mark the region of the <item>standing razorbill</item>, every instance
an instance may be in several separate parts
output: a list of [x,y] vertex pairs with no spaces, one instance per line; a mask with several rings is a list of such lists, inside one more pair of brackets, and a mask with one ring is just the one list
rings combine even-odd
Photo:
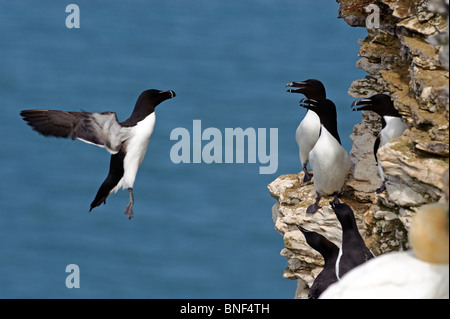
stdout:
[[115,112],[94,113],[82,112],[70,112],[55,110],[24,110],[20,113],[23,118],[36,131],[45,136],[50,136],[75,139],[104,148],[111,154],[109,174],[99,189],[97,194],[90,206],[90,211],[102,203],[106,203],[106,199],[110,194],[115,193],[120,189],[128,188],[129,194],[129,202],[124,213],[131,219],[133,215],[133,206],[134,202],[133,187],[138,169],[142,162],[148,147],[149,142],[154,129],[155,121],[155,107],[165,100],[175,97],[175,91],[161,91],[153,89],[141,92],[131,116],[123,122],[119,122]]
[[307,208],[307,214],[313,214],[320,208],[319,203],[322,196],[335,195],[334,202],[339,203],[338,196],[346,180],[351,165],[349,157],[345,149],[342,147],[337,128],[337,117],[335,104],[331,101],[327,99],[304,99],[300,101],[300,106],[307,108],[315,113],[319,116],[321,124],[319,138],[309,154],[310,164],[314,174],[314,186],[316,193],[316,198],[315,203]]
[[379,162],[378,164],[377,153],[378,149],[386,144],[392,139],[401,136],[405,130],[409,128],[407,124],[403,122],[400,113],[395,109],[390,96],[383,94],[378,94],[366,99],[358,100],[352,103],[352,107],[359,106],[353,109],[353,111],[360,111],[365,110],[374,112],[381,116],[382,122],[382,128],[378,135],[374,145],[374,155],[377,162],[379,173],[383,183],[381,187],[376,190],[377,194],[384,191],[386,187],[385,185],[386,177]]
[[[304,182],[310,181],[314,174],[310,174],[306,168],[309,160],[309,153],[312,149],[319,138],[320,126],[320,120],[316,113],[308,110],[307,111],[306,115],[300,123],[296,131],[296,139],[299,149],[299,156],[303,167],[304,175],[303,183]],[[290,82],[285,86],[295,88],[287,90],[287,92],[294,93],[303,93],[307,98],[314,99],[326,99],[326,91],[324,85],[318,80],[311,79],[301,82]]]
[[332,285],[322,294],[320,298],[361,299],[449,299],[449,208],[448,203],[429,204],[419,208],[417,214],[413,217],[408,236],[411,249],[407,251],[385,253],[356,268],[350,272],[338,282]]
[[359,232],[353,211],[346,203],[340,203],[330,202],[331,205],[342,227],[342,241],[335,269],[337,278],[339,279],[352,269],[369,260],[375,257],[373,254],[365,244],[363,239]]
[[298,225],[297,224],[298,229],[303,233],[307,242],[310,246],[321,254],[324,259],[325,263],[324,268],[316,278],[313,284],[310,289],[308,296],[309,299],[316,299],[332,284],[338,280],[336,276],[335,270],[335,266],[336,262],[339,252],[339,248],[333,243],[327,239],[323,236],[315,232],[306,230],[306,229]]

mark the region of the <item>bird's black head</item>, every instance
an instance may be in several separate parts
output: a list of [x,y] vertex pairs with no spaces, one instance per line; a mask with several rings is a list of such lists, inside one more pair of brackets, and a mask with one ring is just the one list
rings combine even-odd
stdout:
[[358,100],[352,103],[353,111],[361,111],[365,110],[374,112],[381,116],[386,116],[401,117],[401,116],[394,106],[390,96],[385,94],[378,94],[366,99]]
[[154,89],[150,89],[145,91],[141,93],[136,103],[136,105],[152,107],[154,108],[162,102],[168,99],[170,99],[176,96],[175,92],[170,90],[164,91],[162,91]]
[[299,225],[296,225],[298,229],[302,232],[309,246],[310,246],[321,254],[326,259],[333,257],[331,256],[337,257],[339,249],[335,244],[330,241],[320,234],[313,231],[308,230]]
[[133,126],[138,122],[146,118],[146,117],[154,112],[156,106],[157,106],[162,102],[168,99],[170,99],[176,96],[175,92],[170,90],[166,91],[162,91],[154,89],[150,89],[145,91],[141,93],[136,102],[135,107],[129,119],[121,123],[122,126]]
[[307,98],[316,99],[320,98],[325,99],[326,97],[326,91],[324,86],[321,81],[313,79],[308,79],[308,80],[300,82],[289,82],[286,86],[286,87],[290,87],[295,89],[288,89],[287,92],[294,93],[300,93],[304,94]]
[[320,247],[321,243],[322,236],[319,234],[315,232],[311,231],[308,230],[299,225],[296,225],[297,227],[303,234],[304,235],[307,242],[311,247],[317,250],[318,247]]
[[330,100],[326,99],[313,99],[305,98],[300,101],[300,106],[308,109],[314,112],[318,115],[321,120],[322,124],[325,118],[334,119],[335,121],[337,117],[336,108],[335,104]]
[[337,217],[343,228],[347,228],[356,227],[356,221],[354,215],[354,213],[350,206],[344,203],[336,203],[332,201],[331,200],[330,204]]
[[339,143],[341,143],[337,128],[337,116],[336,107],[334,103],[330,100],[326,99],[311,99],[305,98],[300,101],[300,106],[308,109],[314,112],[319,116],[321,124],[334,136]]

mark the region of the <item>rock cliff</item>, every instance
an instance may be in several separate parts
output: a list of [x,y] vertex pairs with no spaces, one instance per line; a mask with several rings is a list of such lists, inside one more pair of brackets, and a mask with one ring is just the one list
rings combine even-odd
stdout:
[[[388,252],[408,249],[407,235],[411,219],[420,205],[445,200],[444,194],[448,189],[449,146],[448,0],[337,0],[340,6],[339,14],[350,26],[367,28],[368,36],[360,41],[360,58],[356,65],[369,74],[363,79],[354,81],[349,90],[349,95],[355,98],[366,98],[378,93],[386,93],[392,97],[394,104],[410,127],[402,136],[392,141],[379,150],[378,157],[387,176],[387,191],[376,195],[375,190],[381,183],[373,153],[374,141],[381,127],[380,117],[371,112],[363,112],[363,121],[355,126],[351,138],[353,145],[351,152],[352,168],[341,199],[353,208],[359,227],[368,247],[377,255]],[[268,186],[271,195],[277,200],[272,210],[275,229],[283,236],[285,247],[280,254],[288,259],[288,266],[282,275],[288,279],[297,280],[296,298],[305,298],[314,280],[323,265],[323,258],[308,246],[303,236],[294,225],[298,224],[322,234],[339,246],[341,238],[340,225],[328,203],[331,198],[323,198],[320,204],[323,208],[312,217],[305,214],[306,209],[314,200],[314,188],[311,182],[303,184],[303,172],[296,174],[281,176]],[[366,12],[366,7],[374,3],[379,10],[379,24],[367,23],[373,11]]]

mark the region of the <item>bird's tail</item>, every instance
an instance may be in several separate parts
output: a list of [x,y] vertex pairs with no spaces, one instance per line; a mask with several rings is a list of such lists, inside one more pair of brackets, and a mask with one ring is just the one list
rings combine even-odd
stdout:
[[107,178],[98,191],[95,198],[91,204],[90,205],[90,211],[96,207],[100,206],[102,203],[106,204],[106,198],[108,197],[111,190],[110,189],[108,190],[109,187],[105,186],[105,182],[106,184],[108,180],[108,178]]
[[96,207],[100,206],[104,202],[106,205],[106,200],[109,195],[119,182],[123,176],[124,172],[123,162],[125,155],[121,150],[118,153],[111,156],[110,167],[109,173],[105,180],[99,189],[94,200],[93,201],[90,206],[90,211]]

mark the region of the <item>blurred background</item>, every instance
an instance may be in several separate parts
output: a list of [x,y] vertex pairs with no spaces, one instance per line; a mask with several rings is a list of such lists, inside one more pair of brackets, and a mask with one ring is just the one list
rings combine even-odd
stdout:
[[[359,48],[358,39],[365,36],[365,29],[353,29],[337,18],[338,6],[335,1],[313,0],[252,0],[230,1],[204,0],[60,1],[0,0],[0,166],[0,298],[293,298],[297,283],[282,278],[287,262],[279,254],[283,246],[282,238],[274,229],[270,211],[274,202],[266,186],[280,175],[299,172],[301,168],[294,132],[306,111],[298,106],[302,95],[285,93],[286,82],[318,78],[325,84],[329,98],[337,105],[339,130],[344,147],[350,152],[352,128],[362,116],[351,112],[352,98],[346,93],[352,81],[365,76],[355,65]],[[109,169],[109,155],[105,150],[79,142],[39,136],[18,116],[21,109],[40,108],[95,112],[115,111],[121,121],[128,118],[141,91],[151,88],[175,90],[177,97],[162,104],[156,110],[157,122],[146,157],[139,171],[135,185],[135,217],[130,222],[123,213],[128,200],[128,191],[122,191],[108,198],[107,204],[89,212],[89,206]],[[170,159],[171,131],[178,126],[191,131],[194,118],[202,121],[202,128],[214,127],[224,132],[224,128],[278,128],[278,171],[272,175],[259,175],[259,164],[173,164]],[[66,29],[66,5],[76,3],[80,9],[80,29]],[[80,269],[80,289],[68,289],[65,285],[67,264],[77,264]]]

